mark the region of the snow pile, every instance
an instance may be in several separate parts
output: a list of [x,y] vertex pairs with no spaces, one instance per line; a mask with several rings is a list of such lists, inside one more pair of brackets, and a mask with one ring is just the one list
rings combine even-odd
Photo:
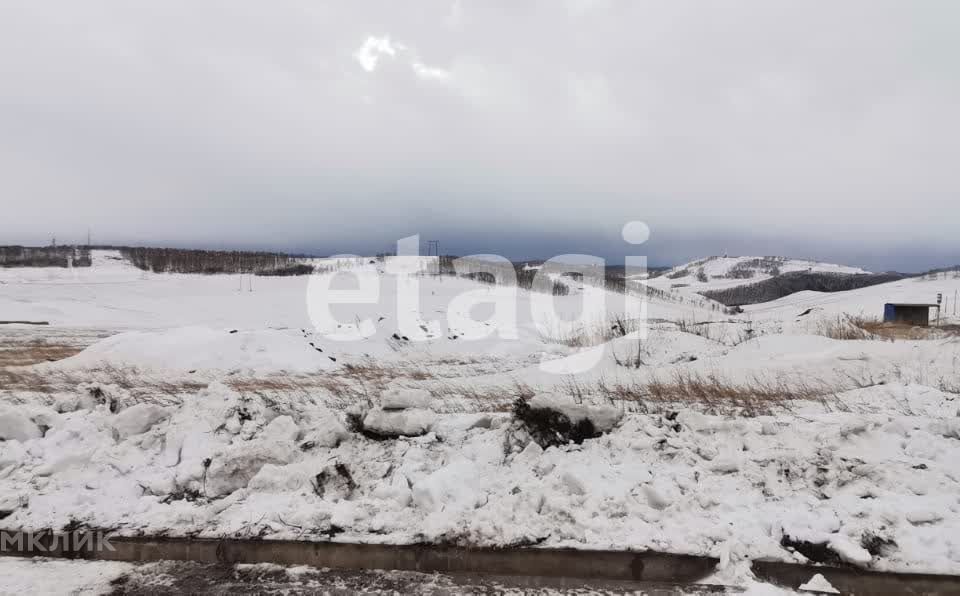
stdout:
[[834,594],[839,594],[840,592],[834,588],[822,574],[815,574],[809,581],[800,585],[799,588],[802,591],[807,591]]
[[[13,503],[7,524],[25,528],[58,528],[73,520],[126,532],[164,532],[218,536],[309,537],[402,543],[419,541],[483,545],[537,544],[620,549],[653,549],[724,557],[732,565],[760,557],[847,563],[866,568],[956,573],[960,568],[960,509],[958,505],[960,444],[953,436],[954,395],[901,388],[900,396],[890,397],[891,386],[843,396],[849,412],[798,409],[798,415],[730,419],[684,408],[663,415],[617,414],[607,408],[570,403],[550,396],[535,396],[530,403],[607,430],[598,437],[544,446],[518,432],[513,414],[437,414],[421,407],[369,411],[364,420],[397,438],[347,433],[337,415],[308,400],[279,410],[256,395],[245,397],[217,382],[176,406],[165,409],[134,406],[113,414],[106,403],[59,414],[36,407],[9,406],[23,420],[44,419],[45,435],[0,443],[0,503]],[[861,409],[909,399],[921,414],[885,414]],[[392,405],[420,403],[414,394],[389,393]]]
[[310,346],[301,334],[277,330],[244,331],[215,329],[204,327],[184,327],[161,331],[135,331],[122,333],[102,340],[77,355],[48,366],[57,367],[94,368],[100,365],[129,366],[147,369],[193,370],[200,369],[232,370],[309,372],[330,369],[335,366],[329,357]]

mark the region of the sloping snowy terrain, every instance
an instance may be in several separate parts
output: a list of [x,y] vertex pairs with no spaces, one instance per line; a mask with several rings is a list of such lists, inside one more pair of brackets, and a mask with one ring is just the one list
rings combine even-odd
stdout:
[[712,256],[677,266],[654,278],[644,281],[648,286],[667,291],[674,291],[684,295],[692,296],[704,291],[726,289],[763,281],[781,273],[805,272],[852,274],[869,273],[861,268],[808,260],[776,257],[738,256],[734,257],[722,256]]
[[[129,534],[152,533],[404,543],[421,541],[483,545],[532,545],[651,549],[718,556],[729,571],[758,556],[803,561],[804,544],[823,544],[837,561],[874,569],[960,573],[960,339],[945,333],[922,340],[836,340],[819,334],[824,325],[844,315],[880,316],[883,301],[928,301],[938,292],[952,297],[960,282],[948,274],[832,294],[800,293],[732,317],[673,297],[649,299],[646,339],[612,333],[625,306],[622,297],[608,295],[608,317],[585,324],[560,322],[546,331],[531,306],[543,296],[518,292],[515,338],[491,332],[490,311],[460,297],[493,298],[500,289],[464,279],[387,271],[379,262],[360,259],[338,265],[380,288],[377,302],[337,306],[337,324],[315,329],[308,306],[309,278],[252,278],[144,273],[99,250],[90,270],[0,270],[0,319],[47,320],[54,326],[36,334],[46,343],[61,334],[97,340],[90,328],[112,333],[71,358],[0,370],[0,507],[10,528],[58,528],[73,523]],[[579,443],[541,445],[511,410],[516,399],[554,406],[571,420],[590,419],[604,433]],[[420,326],[398,328],[397,284],[418,282]],[[570,296],[547,297],[565,317],[597,290],[571,282]],[[376,333],[360,340],[334,341],[329,333],[355,333],[367,319]],[[19,347],[32,328],[0,326],[0,339],[15,331]]]

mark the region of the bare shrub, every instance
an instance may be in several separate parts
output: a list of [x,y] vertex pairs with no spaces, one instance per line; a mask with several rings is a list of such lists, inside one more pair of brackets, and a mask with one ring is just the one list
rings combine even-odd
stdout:
[[867,340],[874,339],[874,335],[865,328],[861,319],[848,315],[844,315],[836,318],[820,321],[817,333],[823,336],[838,340]]
[[613,356],[615,363],[619,366],[630,368],[639,368],[645,365],[643,358],[650,355],[649,349],[644,344],[641,338],[637,338],[634,350],[622,356],[617,354],[614,349]]
[[712,321],[697,321],[693,319],[680,319],[675,322],[678,331],[695,335],[713,341],[720,343],[726,343],[728,334],[727,328]]
[[643,319],[629,319],[618,313],[610,319],[605,321],[600,321],[577,328],[564,330],[558,330],[551,333],[541,333],[540,337],[544,342],[561,344],[570,347],[580,348],[596,346],[617,338],[622,337],[640,329],[643,323]]

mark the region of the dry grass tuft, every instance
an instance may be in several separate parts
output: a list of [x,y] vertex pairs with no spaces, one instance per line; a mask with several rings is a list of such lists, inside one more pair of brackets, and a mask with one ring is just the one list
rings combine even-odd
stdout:
[[520,382],[515,382],[511,385],[488,385],[480,386],[460,383],[445,382],[428,388],[435,401],[432,409],[440,413],[483,412],[510,412],[515,401],[519,399],[530,399],[535,395],[535,391],[528,385]]
[[817,401],[829,407],[835,394],[834,390],[797,381],[789,382],[783,378],[771,380],[757,376],[746,382],[735,382],[723,379],[712,373],[700,373],[678,370],[669,378],[655,377],[645,380],[620,381],[612,383],[601,380],[590,386],[575,382],[568,383],[565,389],[576,401],[595,396],[612,403],[620,402],[641,413],[659,413],[680,406],[697,406],[700,410],[711,414],[749,416],[769,415],[790,410],[790,403],[796,401]]

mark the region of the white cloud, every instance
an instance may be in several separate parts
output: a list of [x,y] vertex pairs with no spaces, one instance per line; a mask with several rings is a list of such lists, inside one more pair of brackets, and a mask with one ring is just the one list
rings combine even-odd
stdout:
[[382,56],[388,56],[392,58],[400,58],[409,65],[413,73],[420,79],[427,80],[442,81],[450,78],[450,72],[442,68],[428,65],[417,58],[415,53],[407,45],[392,41],[389,36],[380,37],[368,36],[359,49],[353,55],[362,68],[367,72],[371,73],[375,71]]
[[369,72],[373,72],[376,68],[380,57],[384,55],[396,57],[398,50],[406,49],[401,45],[396,45],[392,43],[389,36],[380,38],[373,36],[369,36],[358,50],[353,55],[363,69]]

